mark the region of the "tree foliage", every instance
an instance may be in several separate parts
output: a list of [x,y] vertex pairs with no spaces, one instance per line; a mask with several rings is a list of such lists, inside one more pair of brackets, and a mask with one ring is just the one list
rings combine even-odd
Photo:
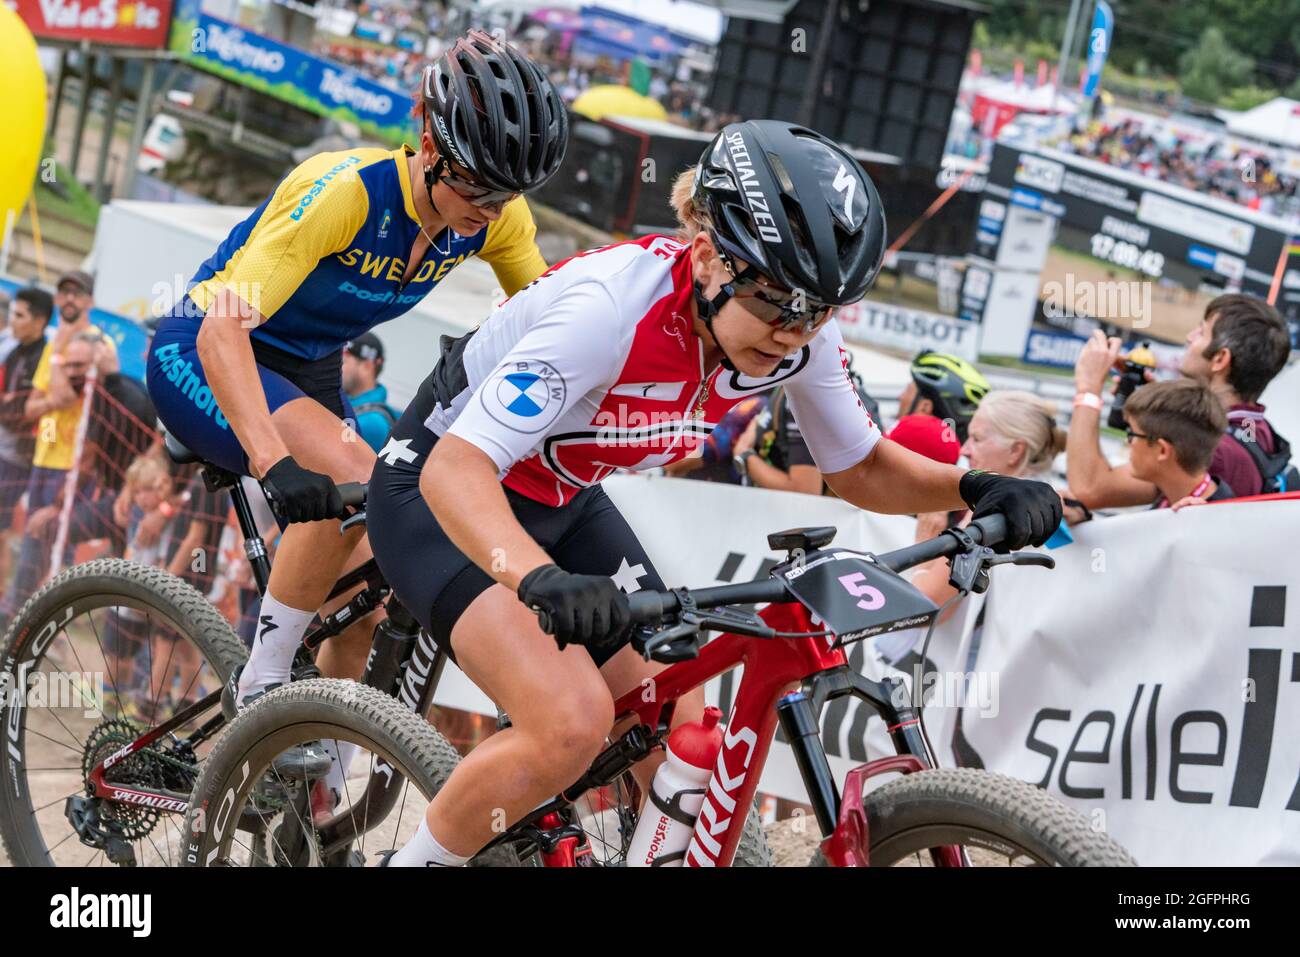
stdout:
[[[1109,0],[1116,16],[1110,61],[1128,73],[1173,76],[1189,79],[1198,92],[1184,89],[1189,96],[1215,101],[1240,87],[1288,89],[1300,80],[1300,0]],[[1015,45],[1035,41],[1061,45],[1071,0],[983,0],[990,11],[985,21],[993,40]],[[1094,3],[1086,0],[1079,27],[1086,34]],[[1203,95],[1210,90],[1218,92],[1213,98]],[[1249,64],[1242,73],[1241,62]]]

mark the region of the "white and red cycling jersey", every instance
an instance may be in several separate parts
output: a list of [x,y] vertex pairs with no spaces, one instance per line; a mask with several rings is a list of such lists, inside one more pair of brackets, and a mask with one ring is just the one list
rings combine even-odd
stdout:
[[638,470],[665,465],[690,455],[732,406],[748,395],[782,384],[817,467],[825,474],[845,470],[865,458],[881,434],[860,401],[846,370],[848,358],[837,324],[830,320],[806,347],[782,360],[770,376],[755,378],[720,367],[705,373],[703,344],[692,323],[692,269],[686,246],[666,236],[650,236],[581,253],[555,266],[511,298],[445,358],[415,399],[426,428],[438,436],[452,433],[481,449],[498,466],[503,484],[536,501],[558,507],[618,469]]

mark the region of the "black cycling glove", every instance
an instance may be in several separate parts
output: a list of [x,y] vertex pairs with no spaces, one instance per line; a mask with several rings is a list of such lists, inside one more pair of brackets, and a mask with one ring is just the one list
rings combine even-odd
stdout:
[[972,511],[974,520],[992,514],[1001,514],[1006,518],[1007,536],[994,550],[1005,552],[1031,545],[1040,546],[1057,530],[1062,518],[1062,505],[1059,494],[1047,483],[1010,477],[979,470],[972,470],[964,474],[959,483],[959,492]]
[[521,601],[529,608],[541,613],[539,617],[543,630],[553,635],[561,650],[568,644],[579,644],[591,647],[620,638],[626,633],[631,620],[628,598],[611,577],[571,574],[550,563],[532,570],[520,582],[517,593]]
[[296,463],[292,457],[286,456],[271,467],[260,481],[275,514],[289,523],[313,522],[338,517],[344,512],[343,502],[335,483],[326,475],[305,469]]

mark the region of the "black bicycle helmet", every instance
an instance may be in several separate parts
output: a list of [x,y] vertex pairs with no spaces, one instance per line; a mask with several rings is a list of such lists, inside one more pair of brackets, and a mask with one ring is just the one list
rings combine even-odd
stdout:
[[783,121],[754,120],[726,125],[717,135],[699,161],[693,199],[710,219],[710,234],[726,254],[741,259],[778,286],[829,306],[858,302],[875,282],[886,248],[886,223],[879,195],[863,167],[839,145],[811,129]]
[[[970,362],[956,356],[923,349],[912,362],[910,372],[917,389],[917,399],[928,398],[933,406],[933,416],[951,420],[960,441],[965,442],[969,423],[983,398],[987,395],[991,387],[986,378]],[[900,410],[900,414],[911,414],[910,410]]]
[[423,98],[431,133],[441,156],[454,162],[472,176],[476,183],[490,189],[523,193],[541,186],[557,171],[565,155],[568,138],[568,119],[566,106],[542,69],[507,43],[498,41],[482,30],[471,30],[423,72]]

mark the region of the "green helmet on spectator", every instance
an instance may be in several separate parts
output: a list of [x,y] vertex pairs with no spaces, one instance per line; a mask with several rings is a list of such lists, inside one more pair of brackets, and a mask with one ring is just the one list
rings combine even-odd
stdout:
[[[992,388],[986,378],[970,363],[954,355],[924,350],[911,362],[910,373],[917,389],[917,401],[922,398],[931,400],[934,415],[941,419],[951,419],[960,442],[965,442],[968,425],[980,402]],[[913,409],[900,409],[900,415],[912,414]]]

